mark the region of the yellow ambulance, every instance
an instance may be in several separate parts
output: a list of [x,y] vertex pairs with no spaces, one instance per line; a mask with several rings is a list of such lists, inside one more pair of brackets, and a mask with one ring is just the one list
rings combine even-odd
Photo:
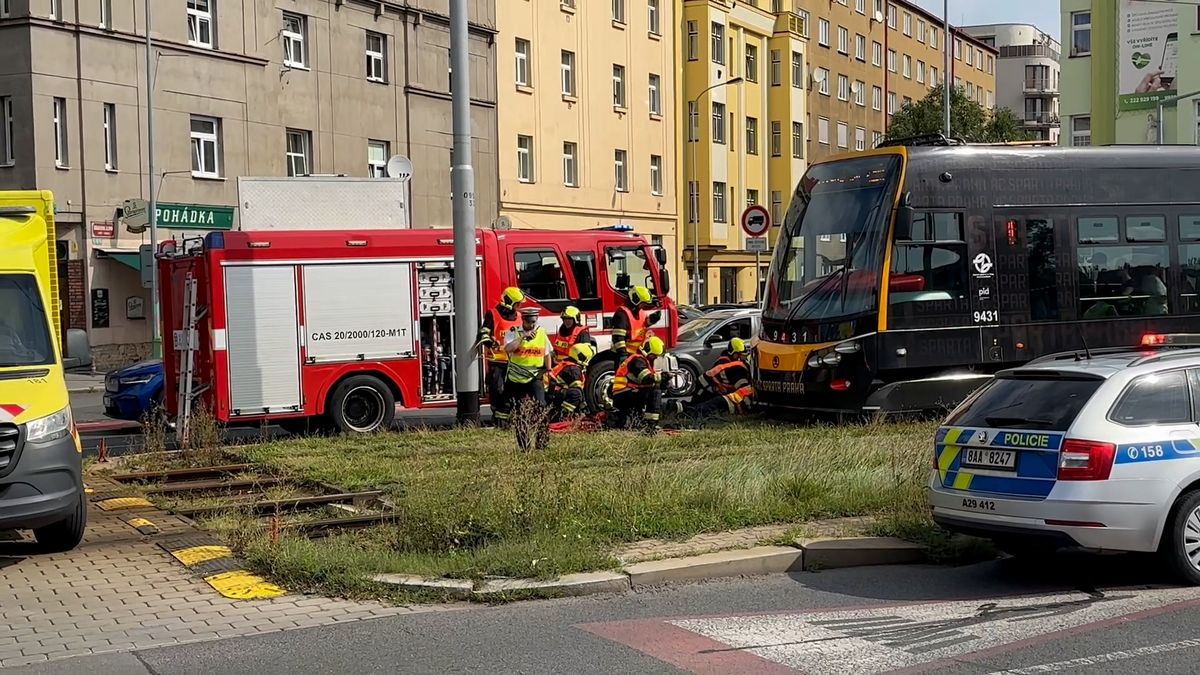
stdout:
[[49,191],[0,191],[0,530],[30,529],[46,551],[69,551],[81,542],[86,525],[86,504],[82,478],[82,454],[78,434],[73,421],[62,363],[53,197]]

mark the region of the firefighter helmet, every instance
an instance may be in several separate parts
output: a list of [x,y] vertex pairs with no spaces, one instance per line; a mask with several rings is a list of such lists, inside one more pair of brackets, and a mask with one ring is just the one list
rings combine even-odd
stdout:
[[525,295],[521,290],[515,287],[510,287],[505,289],[502,295],[502,303],[510,307],[514,307],[525,301]]
[[629,296],[632,302],[636,305],[646,305],[651,304],[653,298],[649,289],[644,286],[635,286],[630,291]]
[[665,349],[665,345],[661,338],[652,335],[646,342],[644,348],[645,353],[655,356],[663,356]]
[[582,366],[587,366],[590,361],[594,356],[595,350],[589,343],[580,343],[571,347],[569,354],[569,358]]
[[745,353],[746,349],[745,341],[739,337],[735,337],[730,340],[729,348],[732,353],[739,354]]
[[565,319],[569,318],[572,319],[578,323],[580,322],[581,314],[580,310],[576,307],[572,305],[568,305],[563,311],[560,316],[561,319]]

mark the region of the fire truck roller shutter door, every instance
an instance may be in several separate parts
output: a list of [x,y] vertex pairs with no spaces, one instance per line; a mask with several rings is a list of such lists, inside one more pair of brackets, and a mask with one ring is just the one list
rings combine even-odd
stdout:
[[225,267],[225,297],[227,328],[230,408],[234,416],[258,415],[267,412],[293,412],[301,409],[301,383],[297,296],[295,267],[291,265],[266,266],[252,265]]

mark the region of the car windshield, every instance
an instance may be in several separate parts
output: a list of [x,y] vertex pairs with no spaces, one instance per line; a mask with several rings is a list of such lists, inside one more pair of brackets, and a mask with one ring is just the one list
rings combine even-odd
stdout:
[[700,340],[707,332],[720,322],[720,320],[708,318],[699,318],[691,321],[681,327],[678,336],[678,342],[692,342]]
[[879,274],[883,265],[888,224],[902,160],[895,154],[826,162],[812,167],[798,185],[784,220],[782,232],[776,245],[768,282],[764,318],[776,320],[838,318],[869,312],[878,306]]
[[28,274],[0,274],[0,367],[14,367],[54,364],[54,353],[44,307],[35,276]]

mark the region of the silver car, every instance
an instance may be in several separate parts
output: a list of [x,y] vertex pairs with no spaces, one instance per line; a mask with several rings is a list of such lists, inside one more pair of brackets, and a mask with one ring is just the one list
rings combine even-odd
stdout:
[[1117,551],[1162,552],[1186,581],[1200,583],[1200,404],[1200,336],[1148,336],[1144,347],[1051,355],[1002,373],[963,402],[936,433],[932,469],[928,486],[934,521],[953,531],[989,538],[1009,552],[1028,553],[1068,546]]
[[672,387],[671,396],[689,396],[695,393],[700,376],[714,366],[718,357],[728,346],[730,339],[741,336],[749,345],[761,333],[761,310],[756,307],[714,310],[683,325],[678,335],[678,343],[671,351],[679,363],[680,387]]

